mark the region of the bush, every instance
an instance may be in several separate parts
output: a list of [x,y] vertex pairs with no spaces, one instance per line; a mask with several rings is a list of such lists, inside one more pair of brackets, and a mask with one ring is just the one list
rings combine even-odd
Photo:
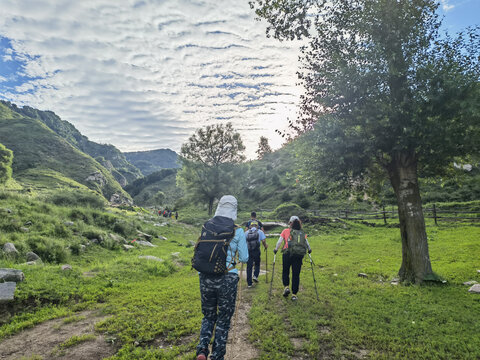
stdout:
[[91,215],[84,211],[84,210],[77,208],[73,209],[72,209],[69,214],[69,218],[73,221],[80,220],[84,222],[86,224],[92,224],[93,222]]
[[67,252],[63,245],[55,240],[42,237],[33,237],[27,240],[29,246],[31,250],[37,254],[44,262],[59,263],[65,262],[68,256]]
[[274,210],[273,215],[276,219],[281,220],[288,222],[291,216],[295,215],[299,217],[302,221],[305,221],[307,217],[307,212],[298,205],[293,203],[287,203],[280,205]]
[[50,195],[46,200],[58,206],[83,206],[95,208],[103,209],[105,205],[105,199],[101,196],[94,192],[79,191],[75,191],[61,190],[63,191],[58,191]]

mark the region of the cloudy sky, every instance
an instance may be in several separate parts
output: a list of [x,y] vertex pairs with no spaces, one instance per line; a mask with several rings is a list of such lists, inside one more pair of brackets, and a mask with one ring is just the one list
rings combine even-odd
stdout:
[[[265,37],[265,24],[255,20],[247,0],[84,0],[0,0],[0,98],[14,103],[52,111],[73,124],[93,141],[113,144],[123,151],[131,151],[170,148],[178,152],[182,143],[200,126],[231,121],[242,134],[249,157],[253,159],[260,135],[267,136],[275,149],[283,142],[274,129],[285,129],[289,118],[294,120],[302,89],[295,85],[299,43],[281,42]],[[442,0],[441,12],[445,17],[445,26],[453,32],[477,22],[480,14],[480,0]]]

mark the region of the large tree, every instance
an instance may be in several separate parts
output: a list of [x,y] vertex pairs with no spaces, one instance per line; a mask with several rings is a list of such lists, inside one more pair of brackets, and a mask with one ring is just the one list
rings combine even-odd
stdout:
[[232,190],[231,186],[234,181],[233,173],[235,169],[233,165],[244,160],[245,156],[242,154],[245,149],[239,133],[234,130],[231,122],[224,125],[221,124],[208,126],[199,129],[182,145],[180,156],[182,167],[177,176],[178,182],[191,196],[196,202],[207,202],[209,215],[213,213],[213,204],[215,199],[219,199],[224,194]]
[[272,153],[272,149],[269,144],[268,139],[267,137],[261,136],[258,144],[258,148],[256,151],[257,156],[258,154],[258,159],[262,159],[266,154]]
[[13,152],[5,147],[3,144],[0,144],[0,184],[4,184],[11,178],[12,174],[12,172]]
[[250,2],[258,16],[269,21],[268,34],[280,39],[307,38],[309,44],[303,48],[301,78],[307,90],[302,103],[302,116],[295,125],[296,129],[307,134],[310,168],[330,178],[357,185],[381,169],[391,182],[397,198],[402,244],[402,263],[399,273],[401,280],[418,283],[435,278],[430,261],[418,179],[419,171],[438,175],[455,157],[478,152],[480,141],[480,98],[479,35],[478,28],[468,30],[454,38],[438,33],[442,22],[436,14],[439,3],[432,0],[260,0]]

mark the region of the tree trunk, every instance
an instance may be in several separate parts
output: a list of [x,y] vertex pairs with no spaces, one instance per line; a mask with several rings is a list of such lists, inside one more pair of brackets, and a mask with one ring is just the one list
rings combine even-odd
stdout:
[[209,199],[208,208],[208,215],[211,216],[213,212],[213,207],[214,197],[210,197]]
[[397,198],[401,237],[402,241],[402,263],[399,273],[401,281],[416,283],[421,283],[427,280],[433,280],[434,278],[429,255],[427,238],[421,200],[418,183],[417,166],[417,162],[416,155],[412,152],[397,152],[394,156],[387,168],[391,183],[395,192]]

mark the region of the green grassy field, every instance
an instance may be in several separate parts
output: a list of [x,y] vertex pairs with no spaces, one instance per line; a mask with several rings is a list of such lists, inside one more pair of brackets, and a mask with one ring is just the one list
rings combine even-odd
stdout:
[[[268,298],[268,286],[263,275],[255,288],[242,290],[250,293],[242,299],[251,302],[249,339],[260,351],[260,359],[290,359],[296,357],[306,359],[476,359],[480,358],[480,296],[468,293],[463,281],[479,280],[480,227],[472,225],[427,224],[432,267],[447,283],[427,286],[392,285],[390,281],[395,278],[401,262],[401,246],[398,228],[342,222],[325,226],[311,225],[306,228],[310,239],[320,300],[316,300],[310,263],[304,260],[299,298],[296,303],[282,297],[281,270],[281,256],[277,255],[272,295]],[[48,199],[21,196],[3,195],[0,199],[0,246],[9,241],[14,242],[21,255],[18,259],[0,259],[0,267],[13,267],[24,271],[27,280],[18,284],[15,303],[11,306],[12,316],[0,325],[0,341],[46,320],[61,317],[68,323],[86,309],[95,309],[107,316],[96,325],[96,331],[103,334],[117,351],[112,359],[193,359],[201,318],[198,276],[189,266],[192,250],[188,243],[198,236],[199,227],[171,221],[168,225],[155,226],[160,220],[140,209],[134,211],[106,210],[99,208],[57,206]],[[155,248],[137,247],[128,251],[123,250],[122,245],[108,239],[110,233],[123,236],[129,242],[137,236],[137,230],[154,235]],[[52,256],[42,265],[25,265],[24,254],[35,247]],[[67,348],[92,339],[88,335],[70,338],[62,347]],[[269,238],[268,268],[271,272],[275,238]],[[162,258],[162,262],[138,258],[146,254]],[[90,239],[100,236],[105,239],[101,244],[91,244]],[[32,221],[28,233],[19,229],[28,221]],[[72,266],[72,271],[61,271],[61,265],[67,263]],[[360,278],[357,273],[366,273],[368,278]],[[64,224],[68,221],[75,222],[71,227]]]

